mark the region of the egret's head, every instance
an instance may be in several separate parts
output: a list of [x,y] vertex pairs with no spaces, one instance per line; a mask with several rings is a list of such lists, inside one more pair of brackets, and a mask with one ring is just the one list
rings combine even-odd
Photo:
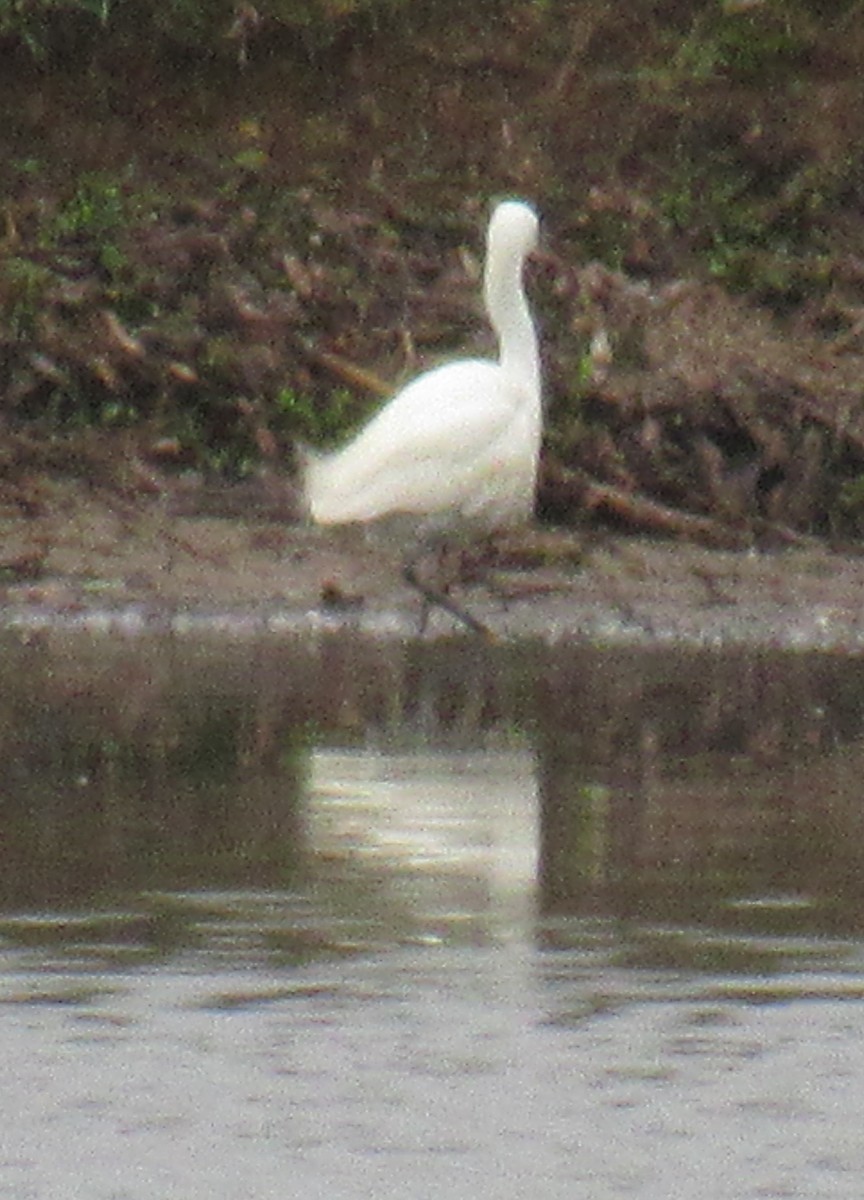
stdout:
[[534,249],[538,245],[539,225],[537,214],[531,205],[521,200],[505,200],[496,206],[491,217],[487,238],[488,250],[491,255],[499,246],[511,248],[524,256]]

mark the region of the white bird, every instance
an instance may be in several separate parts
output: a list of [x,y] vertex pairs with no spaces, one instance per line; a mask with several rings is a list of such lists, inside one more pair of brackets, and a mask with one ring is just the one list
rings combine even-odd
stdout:
[[[408,518],[419,543],[465,528],[487,533],[528,521],[533,511],[542,422],[538,339],[521,280],[525,258],[538,243],[538,217],[526,202],[511,200],[497,204],[488,227],[483,291],[486,310],[499,344],[499,360],[459,359],[423,373],[397,392],[345,447],[327,455],[308,454],[305,464],[304,489],[308,512],[317,524],[388,523],[390,518]],[[431,603],[441,605],[471,628],[485,633],[482,623],[416,577],[416,554],[404,568],[405,578]]]

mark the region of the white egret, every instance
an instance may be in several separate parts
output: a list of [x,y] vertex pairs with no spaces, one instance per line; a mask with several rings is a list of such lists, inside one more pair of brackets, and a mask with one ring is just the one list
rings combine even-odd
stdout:
[[[530,204],[511,199],[496,205],[488,229],[483,293],[486,310],[499,344],[499,361],[468,359],[454,361],[425,372],[398,391],[345,447],[327,455],[309,454],[305,464],[304,490],[308,513],[321,525],[364,523],[409,525],[418,546],[466,529],[488,534],[530,520],[533,509],[541,433],[541,391],[537,336],[522,284],[524,258],[538,243],[538,218]],[[487,632],[480,622],[416,576],[417,551],[402,568],[406,580],[421,592],[428,604],[439,604],[475,631]]]

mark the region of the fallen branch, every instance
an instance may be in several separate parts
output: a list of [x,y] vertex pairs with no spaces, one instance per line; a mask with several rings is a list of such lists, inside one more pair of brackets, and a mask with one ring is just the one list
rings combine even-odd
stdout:
[[295,335],[292,340],[310,361],[328,371],[349,386],[359,388],[369,393],[383,398],[391,395],[394,390],[393,385],[385,381],[378,375],[331,352],[318,348],[299,335]]
[[584,472],[557,466],[547,469],[547,476],[557,495],[585,511],[602,510],[636,527],[721,548],[738,549],[753,545],[752,531],[734,528],[712,517],[690,513],[663,505],[639,493],[627,492],[620,488],[593,480]]

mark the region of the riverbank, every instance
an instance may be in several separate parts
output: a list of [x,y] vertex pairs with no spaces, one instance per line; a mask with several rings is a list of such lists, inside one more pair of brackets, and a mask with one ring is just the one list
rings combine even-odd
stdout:
[[[7,17],[0,100],[0,166],[8,183],[0,242],[0,509],[35,476],[69,474],[67,439],[125,435],[158,470],[238,479],[290,470],[296,443],[330,446],[348,436],[391,389],[444,358],[495,352],[478,291],[489,202],[507,193],[533,199],[542,217],[543,253],[526,270],[527,288],[542,337],[545,425],[538,512],[546,522],[576,526],[587,511],[627,533],[675,536],[730,548],[829,541],[855,549],[864,534],[864,366],[859,83],[864,50],[849,34],[850,13],[809,18],[806,5],[720,5],[697,0],[664,13],[602,4],[586,10],[496,2],[467,18],[447,1],[379,23],[371,4],[320,10],[323,40],[287,28],[278,3],[238,14],[185,7],[164,27],[158,6],[133,14],[117,5],[96,21],[90,5],[36,6]],[[122,70],[123,48],[135,47],[134,69]]]
[[[187,484],[149,495],[106,491],[74,479],[43,480],[39,504],[29,515],[7,511],[0,519],[0,622],[77,621],[96,614],[113,614],[119,620],[170,622],[180,619],[232,618],[237,624],[274,620],[299,629],[358,627],[378,634],[414,637],[418,631],[419,604],[416,595],[402,583],[397,564],[357,533],[310,529],[299,520],[290,480],[275,477],[233,488]],[[833,553],[819,545],[763,553],[708,549],[694,544],[537,526],[501,548],[490,571],[495,593],[477,582],[458,592],[471,611],[504,638],[583,639],[615,643],[630,641],[828,647],[854,651],[864,644],[864,557]],[[429,637],[458,633],[449,617],[436,613],[429,625]]]

